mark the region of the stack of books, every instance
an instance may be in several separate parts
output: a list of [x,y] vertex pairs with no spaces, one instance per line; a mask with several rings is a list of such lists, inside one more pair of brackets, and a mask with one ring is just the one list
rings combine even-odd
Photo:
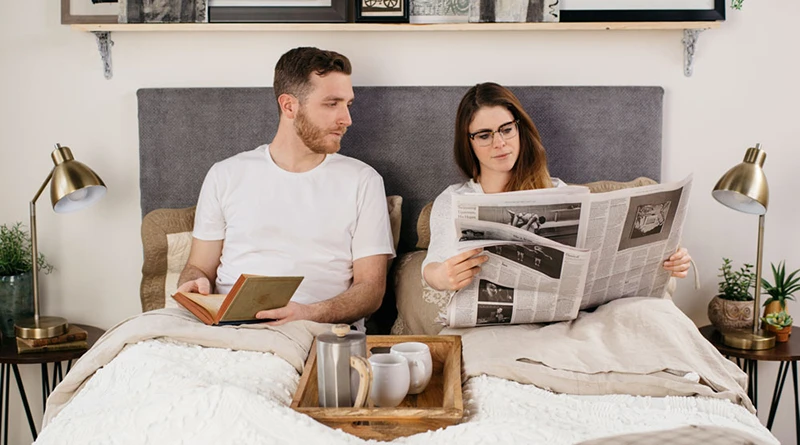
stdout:
[[20,354],[73,350],[88,349],[87,336],[87,331],[74,325],[70,325],[67,333],[54,337],[35,339],[26,339],[17,337],[17,351]]

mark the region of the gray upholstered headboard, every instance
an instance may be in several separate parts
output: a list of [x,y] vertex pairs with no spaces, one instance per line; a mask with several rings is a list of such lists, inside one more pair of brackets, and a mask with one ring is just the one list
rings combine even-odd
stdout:
[[[180,88],[176,89],[142,89],[138,91],[139,108],[141,205],[143,215],[154,209],[188,207],[195,204],[205,174],[213,163],[270,141],[277,126],[278,115],[272,88]],[[659,87],[533,87],[511,87],[539,128],[548,156],[551,173],[572,184],[600,180],[627,181],[643,175],[660,181],[663,89]],[[352,114],[353,124],[343,140],[341,153],[363,160],[374,167],[384,178],[387,195],[400,194],[404,199],[400,251],[412,250],[416,243],[416,219],[423,206],[434,199],[446,186],[463,180],[452,159],[452,144],[455,113],[458,103],[468,87],[356,87]]]

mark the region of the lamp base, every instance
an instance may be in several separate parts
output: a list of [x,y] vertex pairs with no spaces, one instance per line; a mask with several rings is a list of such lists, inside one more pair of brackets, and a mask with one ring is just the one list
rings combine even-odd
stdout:
[[761,350],[773,348],[775,346],[776,338],[774,334],[768,331],[759,329],[756,333],[740,330],[724,332],[722,334],[723,343],[727,346],[738,349],[749,350]]
[[15,336],[28,339],[38,339],[58,336],[66,333],[69,326],[68,322],[65,318],[48,316],[39,316],[38,321],[33,317],[20,320],[15,325]]

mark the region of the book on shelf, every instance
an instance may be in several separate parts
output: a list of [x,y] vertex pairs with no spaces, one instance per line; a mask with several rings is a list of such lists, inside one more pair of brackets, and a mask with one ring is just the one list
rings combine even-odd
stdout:
[[37,347],[55,344],[58,344],[83,340],[87,340],[88,334],[86,330],[74,325],[70,325],[66,333],[55,337],[38,338],[34,339],[18,338],[18,340],[23,342],[32,347]]
[[79,340],[53,344],[49,344],[41,346],[30,346],[25,340],[27,339],[17,338],[17,353],[20,354],[66,351],[71,350],[77,350],[88,349],[88,344],[87,340]]
[[257,312],[286,306],[304,277],[276,277],[246,274],[242,274],[233,286],[228,294],[214,294],[204,295],[199,293],[177,292],[172,296],[176,301],[190,311],[199,319],[209,325],[239,324],[268,321],[254,317]]

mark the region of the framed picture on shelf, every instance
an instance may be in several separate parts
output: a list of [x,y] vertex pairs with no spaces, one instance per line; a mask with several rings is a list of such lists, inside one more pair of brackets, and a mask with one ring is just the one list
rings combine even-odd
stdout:
[[119,4],[115,2],[100,2],[96,3],[91,0],[61,0],[61,24],[103,24],[118,23]]
[[208,0],[208,21],[219,23],[340,23],[348,21],[348,4],[353,0]]
[[594,0],[562,0],[560,22],[646,22],[681,21],[716,21],[725,20],[725,0],[605,0],[601,2]]
[[409,23],[409,0],[355,0],[355,22],[366,23],[372,22],[377,23]]

